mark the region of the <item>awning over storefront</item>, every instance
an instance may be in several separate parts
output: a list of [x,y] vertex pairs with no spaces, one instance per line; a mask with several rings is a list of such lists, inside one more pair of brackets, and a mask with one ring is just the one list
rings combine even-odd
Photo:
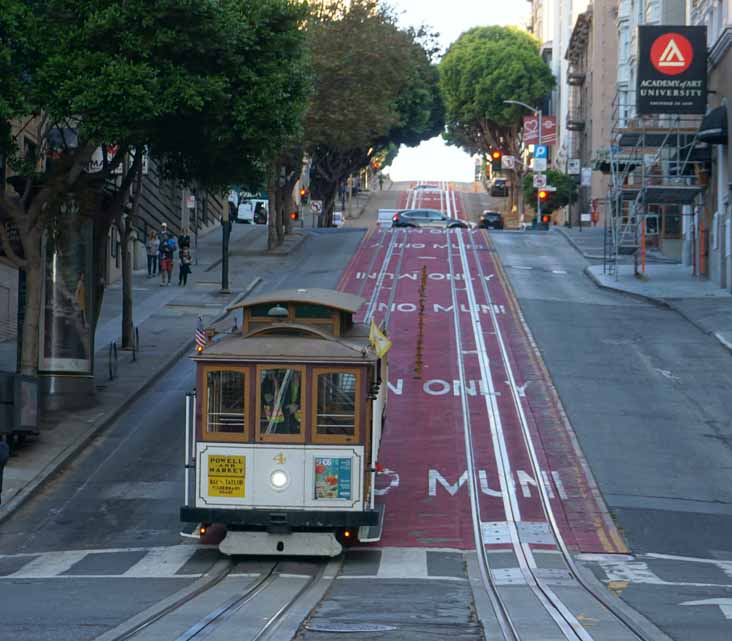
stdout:
[[703,119],[697,136],[698,140],[711,144],[727,145],[728,141],[728,122],[727,109],[724,105],[713,109],[706,114]]

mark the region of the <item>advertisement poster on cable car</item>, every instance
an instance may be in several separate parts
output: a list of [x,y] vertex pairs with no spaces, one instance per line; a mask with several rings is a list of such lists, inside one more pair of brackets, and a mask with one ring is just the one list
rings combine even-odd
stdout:
[[245,473],[246,465],[244,456],[208,455],[208,496],[214,497],[245,498]]
[[317,457],[314,459],[315,471],[315,500],[331,499],[351,499],[351,458],[331,458]]

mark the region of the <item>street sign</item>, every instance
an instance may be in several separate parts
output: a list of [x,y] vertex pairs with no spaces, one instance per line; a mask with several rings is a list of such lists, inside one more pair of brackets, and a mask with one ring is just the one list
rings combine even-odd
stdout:
[[321,200],[312,200],[310,203],[311,209],[314,214],[321,214],[322,212],[323,204]]
[[583,167],[581,171],[581,187],[590,187],[592,184],[592,167]]
[[581,166],[580,159],[569,159],[567,165],[567,173],[570,175],[579,175]]
[[548,159],[548,145],[535,145],[534,150],[534,159]]
[[545,191],[552,192],[556,192],[557,190],[557,188],[555,186],[547,185],[543,188]]
[[504,155],[502,159],[502,165],[503,169],[511,170],[515,170],[516,159],[514,156]]
[[547,183],[547,178],[545,174],[536,173],[533,177],[533,187],[539,189],[545,188]]
[[534,171],[538,172],[547,171],[547,158],[536,158],[536,156],[533,160],[533,167]]
[[642,25],[638,30],[637,97],[637,113],[642,114],[705,114],[707,105],[707,35],[706,26],[656,25]]
[[523,120],[523,143],[526,145],[539,143],[540,142],[545,145],[556,144],[557,140],[557,127],[556,116],[542,116],[542,140],[538,141],[538,116],[533,116],[525,116]]

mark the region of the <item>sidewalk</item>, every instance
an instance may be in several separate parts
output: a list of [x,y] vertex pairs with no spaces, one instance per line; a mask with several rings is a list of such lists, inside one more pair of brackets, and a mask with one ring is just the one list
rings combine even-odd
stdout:
[[[4,520],[37,490],[51,475],[79,452],[100,432],[113,422],[140,395],[193,346],[193,339],[199,315],[207,323],[224,316],[226,305],[249,294],[262,280],[253,270],[240,267],[237,256],[264,256],[266,247],[266,226],[234,225],[231,237],[230,292],[222,295],[220,288],[221,233],[218,229],[199,240],[187,288],[177,287],[177,265],[171,286],[161,287],[159,277],[148,278],[145,272],[133,277],[134,319],[140,335],[140,348],[134,361],[132,352],[118,350],[117,376],[111,381],[109,364],[110,344],[119,340],[121,329],[121,282],[107,288],[95,338],[95,379],[98,402],[94,407],[83,411],[54,413],[44,416],[39,437],[20,446],[5,469],[0,520]],[[283,256],[295,251],[308,235],[299,231],[289,236],[283,246],[266,256]],[[0,344],[0,368],[15,369],[15,341]]]
[[[575,226],[571,228],[562,226],[556,226],[551,229],[560,234],[585,258],[589,260],[603,260],[604,250],[604,239],[605,231],[604,227],[583,226],[582,228]],[[658,249],[650,247],[647,251],[647,263],[678,264],[678,260],[666,257]],[[632,263],[632,257],[622,257],[623,262]]]
[[645,299],[655,304],[673,309],[701,331],[715,338],[732,352],[732,294],[705,279],[696,277],[691,274],[691,268],[677,264],[647,264],[645,274],[636,278],[632,265],[618,265],[618,276],[603,274],[603,265],[590,265],[585,268],[585,272],[598,287]]

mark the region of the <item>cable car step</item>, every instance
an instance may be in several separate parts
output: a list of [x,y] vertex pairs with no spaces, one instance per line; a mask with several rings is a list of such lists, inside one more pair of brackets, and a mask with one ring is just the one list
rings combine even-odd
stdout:
[[377,542],[381,539],[383,532],[385,509],[385,504],[378,504],[373,507],[378,513],[378,521],[376,525],[363,526],[359,527],[358,540],[363,543]]

